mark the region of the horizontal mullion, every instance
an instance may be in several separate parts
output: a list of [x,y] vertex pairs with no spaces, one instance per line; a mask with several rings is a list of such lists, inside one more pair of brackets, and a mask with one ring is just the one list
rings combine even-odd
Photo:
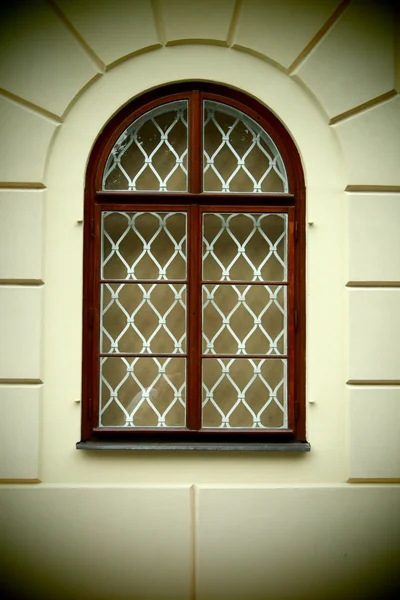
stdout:
[[178,284],[187,285],[188,281],[186,279],[182,280],[173,279],[165,280],[143,279],[102,279],[98,281],[101,284]]
[[236,358],[245,359],[270,359],[268,358],[277,359],[288,359],[288,354],[245,354],[247,355],[239,354],[202,354],[201,357],[203,359],[211,358],[224,359]]
[[186,358],[189,356],[185,353],[99,353],[98,355],[100,358],[105,357],[114,357],[118,358],[129,357],[136,358],[134,357],[143,358]]
[[225,203],[225,198],[234,202],[241,199],[246,200],[277,200],[283,203],[286,201],[293,201],[295,195],[291,193],[258,193],[250,192],[246,193],[236,192],[207,192],[193,193],[186,191],[164,191],[166,192],[154,191],[104,190],[98,190],[94,193],[101,199],[111,199],[112,202],[119,197],[124,198],[138,199],[142,198],[149,199],[156,201],[164,199],[179,198],[191,198],[193,202],[199,202],[218,199]]
[[293,434],[293,430],[290,428],[232,428],[203,428],[199,430],[193,430],[186,427],[170,427],[165,427],[94,427],[93,434],[106,437],[114,434],[123,436],[135,434],[142,436],[153,434],[160,434],[163,436],[176,435],[180,437],[193,436],[197,439],[205,438],[216,435],[219,437],[221,434],[228,437],[232,437],[236,435],[250,437],[254,435],[262,435],[270,437],[274,435],[283,436]]
[[284,281],[257,281],[235,280],[212,280],[208,281],[206,280],[202,280],[200,285],[281,285],[288,286],[290,282],[286,280]]

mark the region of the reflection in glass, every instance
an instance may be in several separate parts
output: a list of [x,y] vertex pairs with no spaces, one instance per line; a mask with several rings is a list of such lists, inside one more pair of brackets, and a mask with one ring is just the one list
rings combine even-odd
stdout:
[[102,357],[100,361],[100,427],[183,427],[185,423],[185,396],[186,362],[185,358],[133,357]]

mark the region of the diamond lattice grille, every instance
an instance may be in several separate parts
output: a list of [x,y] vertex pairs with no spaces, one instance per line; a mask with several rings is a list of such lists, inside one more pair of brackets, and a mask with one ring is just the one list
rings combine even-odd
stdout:
[[225,359],[203,359],[203,428],[287,428],[287,416],[286,359]]
[[187,100],[165,104],[152,110],[133,122],[120,136],[111,151],[106,163],[103,175],[103,190],[155,191],[187,191],[187,158],[188,148],[187,125]]
[[262,214],[256,213],[205,213],[203,220],[203,280],[240,281],[287,281],[287,215],[275,213]]
[[136,357],[132,358],[122,357],[103,357],[100,363],[100,396],[101,400],[100,419],[100,426],[107,427],[181,427],[185,425],[185,396],[186,362],[185,358]]
[[103,211],[102,216],[101,289],[100,308],[100,409],[99,426],[104,427],[185,427],[186,349],[186,297],[187,291],[186,212],[162,212],[139,211],[135,212]]
[[[204,428],[287,428],[287,422],[287,271],[287,215],[283,213],[204,213],[203,218],[203,267],[202,374],[203,396],[202,415]],[[272,356],[282,355],[281,359],[257,358],[263,356]]]
[[288,181],[285,166],[281,156],[275,144],[267,132],[254,121],[239,110],[217,102],[204,101],[204,190],[216,192],[245,192],[249,193],[272,192],[288,193]]
[[218,285],[214,286],[203,286],[203,354],[258,354],[262,355],[277,354],[286,354],[286,287],[281,286],[241,285]]
[[179,212],[113,212],[103,212],[102,234],[102,279],[161,280],[186,279],[186,214]]
[[186,347],[186,285],[158,284],[102,284],[102,293],[101,329],[102,335],[101,352],[106,353],[174,353],[178,354],[185,353]]

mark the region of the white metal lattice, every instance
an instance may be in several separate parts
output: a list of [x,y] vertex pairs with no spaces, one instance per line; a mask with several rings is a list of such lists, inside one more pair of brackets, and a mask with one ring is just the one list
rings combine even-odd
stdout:
[[[100,381],[104,384],[109,392],[105,398],[101,385],[100,414],[100,426],[103,426],[102,421],[102,417],[109,407],[113,404],[119,408],[125,419],[124,427],[136,427],[135,421],[135,417],[140,409],[145,405],[156,415],[157,421],[157,427],[166,427],[166,417],[178,402],[185,409],[185,380],[178,388],[167,373],[167,369],[173,358],[162,359],[155,357],[147,357],[146,360],[152,360],[155,364],[157,368],[157,374],[149,385],[145,386],[135,372],[135,367],[142,358],[137,357],[129,359],[124,357],[120,358],[126,366],[126,373],[114,388],[103,374],[103,367],[107,360],[114,360],[113,358],[103,357],[100,363]],[[121,402],[119,398],[119,393],[123,385],[131,379],[136,385],[140,391],[132,398],[126,407]],[[167,385],[173,394],[173,399],[162,412],[157,404],[158,386],[162,384]],[[184,426],[184,419],[183,422],[175,426]]]
[[[211,305],[221,318],[222,323],[211,338],[207,337],[203,327],[203,354],[221,354],[214,349],[219,337],[226,331],[231,335],[233,344],[236,344],[236,349],[232,348],[227,354],[236,354],[280,354],[278,347],[279,341],[284,337],[283,348],[283,354],[286,354],[286,328],[287,324],[286,303],[286,288],[282,286],[256,286],[262,288],[267,292],[269,299],[260,311],[255,312],[246,300],[249,291],[257,287],[249,285],[240,287],[233,285],[228,287],[237,295],[237,303],[227,314],[222,306],[215,301],[215,296],[219,289],[226,286],[217,285],[212,287],[203,286],[203,315],[206,308]],[[264,317],[270,308],[275,306],[282,315],[282,327],[279,333],[273,337],[264,326]],[[243,315],[242,311],[246,311],[253,318],[253,325],[245,334],[232,326],[232,318],[238,311]],[[265,352],[261,345],[257,352],[247,352],[246,347],[247,343],[256,332],[261,332],[269,349]],[[283,291],[284,306],[280,303],[278,297]]]
[[[283,273],[282,281],[287,280],[287,215],[278,213],[259,214],[243,213],[213,213],[221,222],[220,229],[210,241],[205,234],[205,227],[203,219],[203,275],[204,279],[204,264],[206,259],[210,257],[217,263],[221,270],[221,281],[231,281],[230,271],[240,258],[244,259],[253,273],[250,280],[255,281],[263,281],[262,270],[271,258],[274,257],[282,267]],[[237,252],[231,261],[227,265],[222,262],[222,256],[217,254],[215,250],[216,243],[225,231],[237,247]],[[251,260],[246,252],[246,248],[254,237],[256,235],[261,236],[268,246],[269,250],[265,255],[260,256],[260,261],[256,266]],[[241,217],[246,216],[252,223],[252,229],[243,242],[240,242],[233,233],[230,226],[232,220],[240,216]],[[274,243],[268,236],[263,225],[270,216],[283,218],[283,229],[277,240]],[[278,247],[284,241],[283,252],[283,257],[279,254]]]
[[[168,224],[168,220],[178,214],[187,215],[178,212],[170,213],[155,212],[147,213],[139,212],[129,213],[112,211],[103,213],[102,222],[102,244],[101,277],[105,278],[104,270],[108,262],[115,256],[119,259],[126,269],[126,274],[125,279],[138,279],[135,274],[135,270],[144,258],[150,259],[158,271],[157,280],[167,280],[167,270],[176,258],[180,256],[186,264],[186,226],[185,233],[180,239],[176,239],[173,234],[169,231]],[[149,214],[158,220],[158,226],[150,240],[146,240],[136,223],[139,217],[145,214]],[[128,263],[119,248],[124,240],[130,233],[134,234],[134,243],[138,246],[142,246],[139,254],[132,263]],[[108,216],[118,214],[126,219],[126,228],[117,239],[113,239],[106,227],[106,220]],[[152,252],[152,247],[156,242],[160,232],[164,232],[168,237],[171,243],[170,248],[165,247],[163,255],[164,260],[162,264],[158,261]],[[110,250],[107,256],[105,256],[105,240],[109,240]],[[169,256],[168,249],[172,250]]]
[[[126,284],[121,284],[117,287],[109,284],[103,284],[102,291],[101,329],[102,349],[103,353],[104,336],[109,340],[110,346],[107,352],[111,354],[120,352],[119,347],[119,342],[130,329],[140,338],[142,346],[137,352],[145,354],[154,352],[151,347],[152,343],[157,341],[157,336],[161,330],[165,334],[171,339],[172,347],[166,350],[167,353],[181,354],[185,352],[185,342],[186,336],[185,332],[178,340],[168,326],[168,318],[179,304],[186,313],[186,306],[184,300],[184,295],[186,291],[186,285],[165,284],[171,290],[174,300],[167,305],[163,311],[157,309],[152,302],[151,297],[154,292],[159,289],[160,284],[145,285],[141,284],[130,284],[138,287],[142,294],[142,300],[132,308],[134,310],[127,310],[120,301],[119,297],[120,293],[124,288]],[[117,331],[109,332],[105,325],[105,316],[110,309],[116,306],[125,317],[125,321],[121,328]],[[146,306],[153,312],[157,319],[158,323],[150,335],[146,336],[143,329],[143,322],[140,318],[140,310]],[[111,297],[105,306],[104,303],[104,286],[109,292]]]
[[[206,127],[209,123],[213,124],[220,135],[221,141],[212,154],[206,153],[206,137],[204,143],[204,156],[205,160],[204,175],[210,169],[221,183],[221,190],[207,189],[209,191],[235,192],[231,188],[232,183],[240,172],[245,173],[253,185],[253,189],[244,189],[239,191],[259,193],[263,191],[263,183],[273,170],[281,182],[282,189],[270,190],[287,193],[289,189],[286,169],[282,158],[274,142],[264,129],[259,126],[255,121],[240,111],[218,102],[204,101],[204,135],[206,136]],[[229,156],[233,161],[230,175],[225,178],[215,164],[218,157],[228,150]],[[260,177],[256,176],[255,170],[249,163],[249,157],[256,148],[265,163],[265,170]],[[232,143],[231,139],[236,127],[244,125],[249,140],[247,144],[244,136],[241,136],[241,148],[236,144]],[[218,119],[218,113],[223,113],[234,118],[232,124],[224,129]]]
[[[186,184],[183,190],[187,190],[187,169],[185,165],[185,159],[188,153],[187,142],[187,100],[165,104],[150,111],[135,121],[124,131],[115,144],[107,160],[103,175],[103,189],[123,189],[132,191],[145,190],[145,187],[138,187],[138,180],[148,169],[158,182],[158,190],[152,191],[183,191],[169,187],[169,182],[173,174],[179,169],[184,173]],[[167,174],[162,177],[155,162],[155,158],[160,150],[170,154],[175,158],[175,163]],[[129,166],[130,172],[124,167],[123,160],[125,155],[133,144],[140,151],[141,161]],[[178,124],[183,124],[186,131],[184,150],[179,149],[174,139],[171,143],[172,134]],[[140,129],[150,121],[154,128],[152,135],[156,142],[155,148],[153,143],[148,146],[141,138]],[[165,130],[160,123],[158,117],[170,112],[175,113],[175,117]],[[110,181],[110,176],[119,181],[121,174],[124,181],[124,186],[115,187]],[[183,141],[179,139],[180,145]]]
[[[245,383],[240,385],[231,375],[231,368],[238,359],[223,359],[219,358],[213,360],[218,362],[221,369],[221,373],[216,382],[209,389],[203,380],[203,412],[208,402],[211,403],[221,417],[221,423],[218,428],[234,428],[230,423],[230,419],[236,409],[240,406],[245,407],[250,414],[253,420],[252,428],[260,428],[269,429],[261,421],[263,415],[270,405],[274,403],[282,413],[283,424],[278,428],[287,428],[287,406],[286,371],[287,367],[286,360],[282,358],[283,375],[279,382],[273,387],[262,374],[262,369],[263,365],[267,359],[247,359],[253,368],[252,376]],[[225,412],[221,406],[215,400],[215,395],[218,387],[226,378],[235,391],[237,396],[231,408]],[[262,384],[267,400],[260,409],[256,411],[246,399],[246,395],[251,387],[256,381]],[[283,388],[282,392],[283,401],[277,398],[281,388]],[[206,361],[211,359],[203,359],[203,368]],[[207,425],[202,425],[207,429]]]

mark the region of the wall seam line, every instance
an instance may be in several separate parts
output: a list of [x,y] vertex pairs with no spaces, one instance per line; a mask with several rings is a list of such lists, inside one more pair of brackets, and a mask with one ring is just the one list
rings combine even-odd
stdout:
[[237,33],[242,7],[242,0],[236,0],[233,10],[227,36],[227,43],[229,47],[232,47]]
[[156,31],[159,41],[162,46],[166,46],[166,36],[164,22],[162,16],[162,10],[159,5],[158,0],[151,0],[151,4],[152,8],[154,22]]
[[57,4],[52,0],[47,0],[48,4],[53,10],[59,19],[73,36],[74,38],[79,44],[91,62],[96,68],[99,72],[104,73],[105,71],[105,64],[84,38],[78,31]]
[[199,494],[198,486],[194,484],[190,488],[190,504],[191,526],[191,566],[190,589],[190,600],[196,600],[197,596],[198,574],[198,492]]
[[329,122],[329,126],[334,126],[342,123],[367,111],[382,105],[388,102],[397,96],[398,92],[394,89],[387,92],[369,100],[331,118]]
[[352,0],[342,0],[342,1],[325,23],[312,38],[288,68],[287,71],[289,75],[295,74],[313,51],[314,51],[341,17]]
[[0,95],[19,107],[22,108],[43,118],[58,126],[63,123],[63,119],[58,115],[36,104],[2,88],[0,88]]

